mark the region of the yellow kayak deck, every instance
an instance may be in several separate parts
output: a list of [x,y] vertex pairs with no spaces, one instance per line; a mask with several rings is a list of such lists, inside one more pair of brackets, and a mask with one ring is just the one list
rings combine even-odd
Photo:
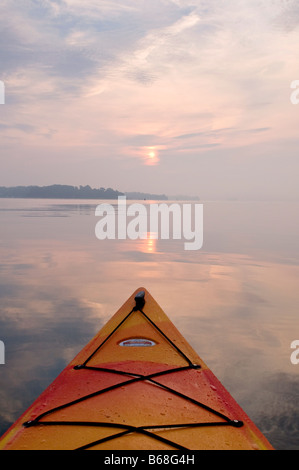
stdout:
[[6,433],[0,440],[0,449],[69,450],[73,449],[116,450],[153,450],[272,449],[270,443],[235,401],[207,366],[186,341],[146,289],[140,288],[134,293],[98,333]]

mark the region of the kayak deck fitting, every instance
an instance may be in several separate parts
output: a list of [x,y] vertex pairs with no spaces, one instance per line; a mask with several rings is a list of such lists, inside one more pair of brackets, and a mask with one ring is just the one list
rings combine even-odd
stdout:
[[273,449],[265,437],[186,341],[146,289],[140,288],[134,293],[98,333],[6,433],[0,440],[0,449],[67,450],[144,450]]

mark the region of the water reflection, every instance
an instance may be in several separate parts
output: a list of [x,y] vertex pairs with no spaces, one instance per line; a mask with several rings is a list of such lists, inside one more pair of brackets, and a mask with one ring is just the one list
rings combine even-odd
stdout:
[[156,253],[156,246],[158,233],[149,232],[147,237],[145,251],[149,253]]
[[[201,251],[185,252],[181,240],[160,240],[150,231],[146,239],[128,240],[97,240],[94,233],[96,202],[88,203],[57,201],[0,201],[0,306],[0,338],[6,345],[6,364],[0,367],[0,432],[2,433],[54,378],[137,287],[144,285],[152,294],[188,340],[276,447],[299,449],[298,437],[298,409],[299,367],[290,363],[290,344],[298,335],[298,323],[299,231],[293,219],[288,221],[283,207],[284,226],[275,226],[276,232],[268,243],[267,234],[273,230],[272,220],[265,220],[265,214],[260,206],[258,215],[251,206],[246,205],[247,220],[240,205],[220,205],[210,204],[205,208],[204,247]],[[292,239],[292,245],[283,243]]]
[[157,253],[157,242],[158,234],[155,232],[147,232],[145,239],[141,239],[137,242],[135,242],[135,246],[136,250],[145,253],[153,254]]

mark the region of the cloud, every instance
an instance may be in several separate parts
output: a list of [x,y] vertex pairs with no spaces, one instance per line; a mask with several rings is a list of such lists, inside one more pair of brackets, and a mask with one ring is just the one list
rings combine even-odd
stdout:
[[44,5],[51,9],[54,15],[66,15],[64,14],[75,16],[80,18],[85,17],[94,19],[104,18],[119,17],[123,13],[131,13],[137,10],[136,3],[132,1],[128,1],[101,0],[100,2],[96,0],[85,0],[83,9],[81,0],[63,0],[54,2],[49,0],[43,0]]
[[30,125],[22,123],[17,123],[10,125],[4,123],[0,123],[0,130],[3,129],[3,130],[8,129],[15,129],[20,130],[26,133],[30,133],[37,129],[36,128]]
[[287,2],[283,2],[285,3],[280,5],[281,9],[277,14],[273,21],[274,26],[281,28],[284,32],[289,33],[293,32],[299,24],[299,3],[295,0],[290,0]]
[[[159,150],[159,170],[163,170],[163,159],[171,154],[177,170],[176,178],[160,177],[159,181],[174,185],[183,184],[184,158],[197,158],[192,175],[195,184],[203,156],[217,150],[222,166],[231,149],[241,149],[256,145],[268,152],[274,141],[296,141],[296,108],[290,106],[290,82],[297,78],[297,53],[298,31],[292,22],[292,28],[287,27],[291,17],[298,18],[296,3],[263,0],[239,1],[237,6],[224,0],[197,1],[193,0],[113,1],[86,0],[83,7],[80,0],[45,0],[22,2],[3,0],[0,11],[5,29],[6,42],[1,45],[2,79],[6,87],[6,106],[1,117],[3,143],[7,149],[6,164],[1,177],[14,183],[15,176],[11,172],[21,146],[24,156],[43,153],[43,159],[35,158],[36,174],[44,178],[44,165],[59,159],[65,167],[65,177],[70,177],[69,161],[78,161],[77,181],[64,181],[71,184],[95,184],[92,180],[81,181],[82,168],[87,159],[98,163],[98,171],[113,167],[111,159],[124,168],[134,159],[138,159],[146,147],[154,147]],[[157,179],[147,180],[149,193]],[[26,126],[26,133],[17,127],[14,134],[15,123]],[[121,174],[115,185],[111,180],[108,185],[121,187]]]

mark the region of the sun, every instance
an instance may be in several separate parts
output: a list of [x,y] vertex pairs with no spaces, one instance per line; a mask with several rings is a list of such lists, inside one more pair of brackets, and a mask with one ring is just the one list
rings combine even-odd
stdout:
[[158,155],[156,149],[155,149],[151,147],[147,149],[146,156],[145,164],[148,165],[157,165],[159,161]]

